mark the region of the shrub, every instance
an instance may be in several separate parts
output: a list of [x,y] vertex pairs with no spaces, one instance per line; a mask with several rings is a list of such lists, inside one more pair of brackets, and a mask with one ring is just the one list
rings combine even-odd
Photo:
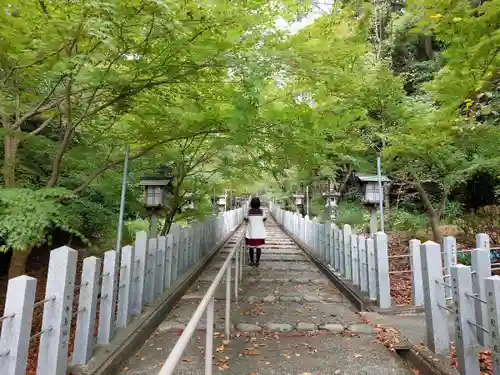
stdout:
[[367,211],[359,201],[341,201],[337,210],[336,215],[336,222],[341,225],[348,224],[354,227],[363,227],[369,223],[369,215]]
[[414,235],[420,230],[427,227],[428,220],[426,215],[401,209],[390,211],[388,224],[388,228],[391,230],[403,232],[407,233],[410,235]]
[[442,215],[442,221],[451,224],[456,222],[463,215],[464,207],[462,203],[455,201],[447,201]]
[[500,206],[492,205],[482,207],[475,211],[463,215],[456,222],[458,226],[464,234],[467,241],[473,242],[477,233],[487,233],[494,244],[500,244]]

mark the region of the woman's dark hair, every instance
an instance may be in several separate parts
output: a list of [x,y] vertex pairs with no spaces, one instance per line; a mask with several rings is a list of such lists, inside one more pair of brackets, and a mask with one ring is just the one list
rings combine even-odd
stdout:
[[253,197],[255,198],[252,198],[250,203],[250,207],[254,209],[259,208],[260,208],[261,203],[259,198],[257,197]]

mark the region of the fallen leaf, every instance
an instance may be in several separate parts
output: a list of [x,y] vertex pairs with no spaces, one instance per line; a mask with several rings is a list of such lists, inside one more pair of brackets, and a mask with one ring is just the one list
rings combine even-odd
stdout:
[[359,358],[363,356],[360,354],[354,354],[354,358]]
[[140,360],[143,361],[147,358],[145,357],[141,357]]
[[182,362],[192,362],[192,358],[188,357],[186,357],[182,359]]
[[257,375],[257,373],[253,371],[249,374],[252,375]]
[[120,369],[120,372],[125,372],[129,370],[129,368],[128,367],[124,367]]

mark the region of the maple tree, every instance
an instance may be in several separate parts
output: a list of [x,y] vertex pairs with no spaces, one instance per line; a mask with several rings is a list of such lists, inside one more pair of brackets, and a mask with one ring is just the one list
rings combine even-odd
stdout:
[[[209,199],[215,190],[230,188],[245,192],[266,181],[273,181],[284,198],[301,187],[333,177],[343,191],[351,171],[373,172],[378,156],[392,178],[418,192],[437,241],[440,237],[439,224],[451,192],[480,171],[496,174],[499,154],[490,140],[498,135],[498,57],[494,46],[499,36],[491,20],[498,16],[498,0],[475,2],[459,1],[451,7],[444,1],[410,0],[402,13],[402,6],[388,1],[370,2],[344,1],[331,8],[315,2],[279,1],[230,2],[214,0],[202,6],[196,1],[177,2],[169,0],[160,2],[91,1],[72,3],[10,1],[0,16],[0,114],[3,144],[0,234],[5,250],[15,250],[10,275],[22,274],[29,250],[48,239],[55,227],[92,241],[116,217],[120,171],[125,143],[131,146],[131,182],[128,193],[127,215],[141,214],[139,173],[153,171],[156,165],[168,160],[175,165],[178,178],[163,229],[166,233],[171,222],[180,218],[194,219],[210,211]],[[314,22],[295,31],[277,28],[277,16],[290,23],[320,9]],[[200,203],[194,211],[179,213],[186,192],[194,192]]]

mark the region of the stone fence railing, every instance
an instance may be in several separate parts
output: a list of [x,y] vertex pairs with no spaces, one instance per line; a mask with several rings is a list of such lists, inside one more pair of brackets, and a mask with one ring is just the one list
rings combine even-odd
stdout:
[[[174,223],[169,235],[149,238],[146,232],[137,232],[134,246],[124,246],[118,255],[115,250],[105,252],[102,259],[94,256],[83,259],[81,279],[76,281],[78,251],[65,246],[51,251],[50,256],[45,298],[40,301],[35,301],[37,282],[35,278],[24,275],[9,280],[4,312],[0,320],[1,327],[0,340],[0,375],[25,375],[31,341],[39,337],[37,374],[65,375],[69,365],[84,365],[91,359],[94,345],[108,345],[114,337],[115,331],[126,327],[144,311],[144,307],[165,293],[185,273],[203,259],[243,222],[246,205],[235,210],[222,213],[217,216],[207,216],[203,222],[193,221],[189,227],[181,228]],[[31,335],[33,313],[36,308],[43,308],[42,330]]]
[[353,234],[350,226],[346,225],[341,229],[332,223],[321,223],[313,221],[296,213],[283,210],[276,205],[271,204],[271,209],[278,222],[298,239],[323,262],[328,265],[335,274],[342,279],[349,282],[363,294],[377,302],[379,307],[385,309],[391,307],[391,302],[389,276],[388,247],[387,235],[382,232],[377,233],[371,238],[360,235]]
[[[409,242],[408,254],[398,255],[393,258],[407,257],[410,264],[410,270],[401,272],[411,272],[413,305],[424,307],[426,321],[425,326],[428,348],[438,355],[449,356],[453,340],[459,374],[464,375],[480,375],[478,352],[482,350],[491,350],[493,369],[493,374],[500,375],[500,276],[491,273],[500,270],[498,260],[498,247],[490,247],[490,241],[487,234],[481,233],[476,236],[476,249],[458,250],[455,237],[443,237],[443,245],[430,241],[423,243],[415,239]],[[322,224],[302,217],[296,213],[283,210],[275,205],[271,205],[272,212],[280,224],[297,238],[336,274],[376,302],[380,308],[386,309],[391,307],[390,285],[390,274],[395,272],[389,270],[388,236],[380,231],[371,238],[353,234],[349,225],[345,225],[342,229],[331,223]],[[449,322],[452,318],[454,332],[449,332]],[[464,254],[469,254],[466,262],[471,266],[459,263],[465,261]]]

